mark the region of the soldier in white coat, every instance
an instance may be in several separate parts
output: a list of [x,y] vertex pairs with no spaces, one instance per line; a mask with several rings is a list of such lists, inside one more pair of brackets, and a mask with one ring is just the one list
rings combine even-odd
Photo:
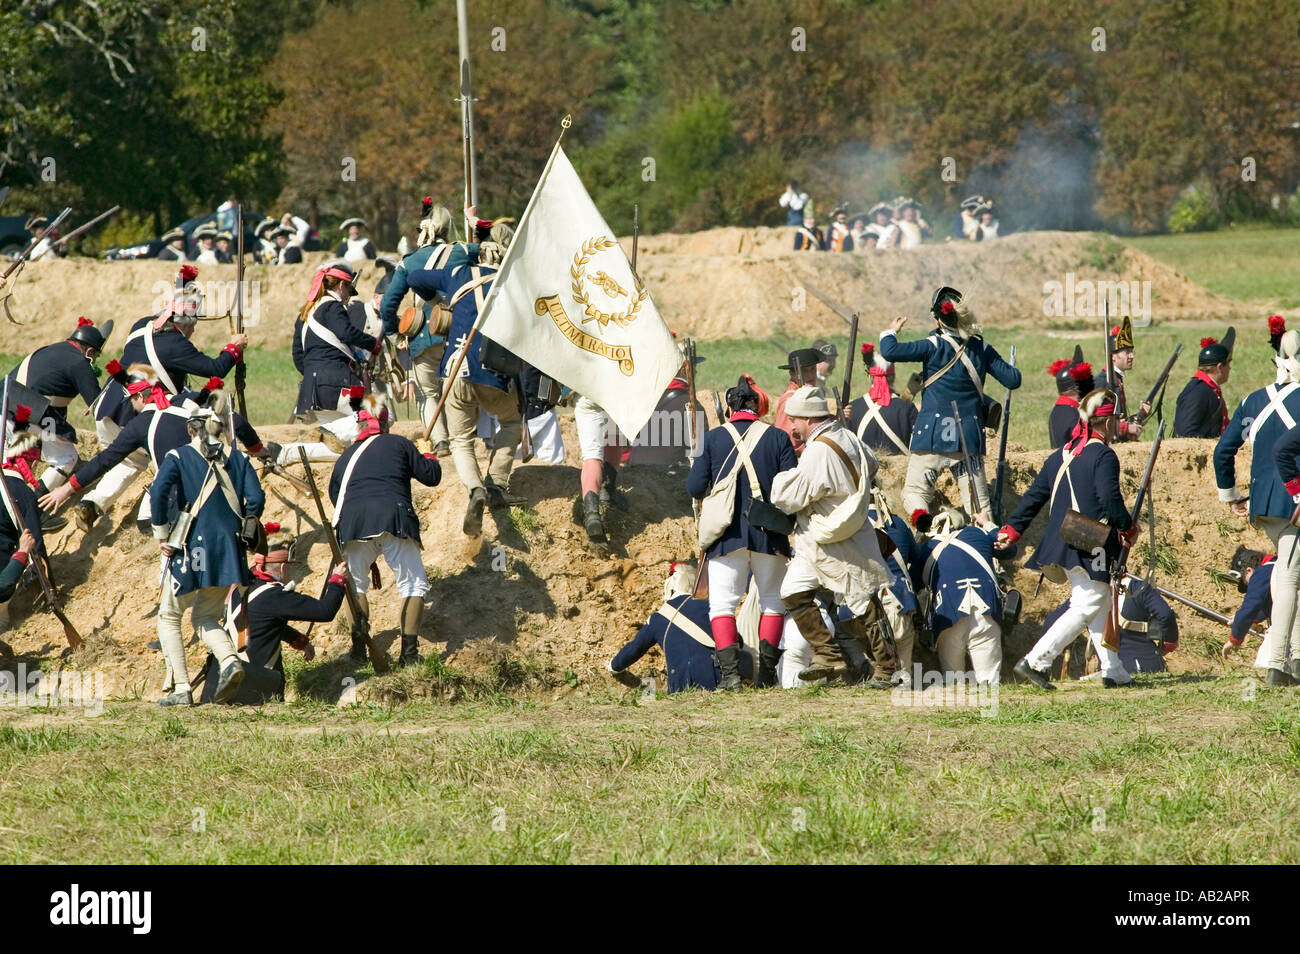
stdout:
[[[849,667],[814,601],[819,588],[829,589],[854,617],[841,623],[841,630],[867,645],[878,670],[892,673],[896,667],[896,653],[877,623],[883,614],[877,591],[891,581],[869,518],[871,481],[878,468],[876,457],[848,430],[840,426],[830,412],[822,389],[803,385],[787,400],[785,411],[804,446],[797,468],[777,474],[771,484],[771,503],[796,517],[796,528],[791,537],[793,552],[780,592],[782,601],[815,653],[812,663],[800,675],[806,681],[845,676]],[[871,685],[888,689],[890,680],[872,679]]]

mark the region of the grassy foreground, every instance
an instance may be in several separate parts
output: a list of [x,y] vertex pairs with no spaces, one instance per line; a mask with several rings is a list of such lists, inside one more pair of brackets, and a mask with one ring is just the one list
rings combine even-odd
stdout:
[[972,708],[900,708],[885,694],[845,689],[646,700],[595,687],[592,697],[531,704],[502,698],[461,705],[429,703],[343,710],[307,704],[169,714],[148,703],[111,703],[97,719],[75,710],[0,712],[0,862],[812,862],[1295,863],[1300,851],[1289,831],[1300,810],[1300,695],[1259,689],[1243,678],[1203,680],[1143,676],[1140,690],[1110,691],[1074,684],[1051,696],[1018,686],[1002,690],[995,713]]

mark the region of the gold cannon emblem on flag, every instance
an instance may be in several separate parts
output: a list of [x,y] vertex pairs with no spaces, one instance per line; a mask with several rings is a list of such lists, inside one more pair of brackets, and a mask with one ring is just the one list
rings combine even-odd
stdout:
[[561,333],[577,347],[618,363],[619,369],[625,376],[632,376],[635,370],[631,346],[625,345],[610,345],[583,331],[572,323],[557,295],[550,295],[535,299],[534,307],[536,315],[540,316],[548,314]]
[[586,286],[586,267],[594,256],[618,245],[614,240],[601,236],[596,236],[585,241],[574,257],[570,270],[572,295],[575,302],[584,312],[583,325],[595,319],[602,330],[611,322],[622,328],[636,320],[640,307],[648,296],[644,286],[637,277],[633,276],[635,294],[630,294],[614,279],[603,270],[599,270],[590,278],[591,283],[602,289],[610,299],[631,298],[631,303],[625,310],[616,312],[602,311],[591,302]]

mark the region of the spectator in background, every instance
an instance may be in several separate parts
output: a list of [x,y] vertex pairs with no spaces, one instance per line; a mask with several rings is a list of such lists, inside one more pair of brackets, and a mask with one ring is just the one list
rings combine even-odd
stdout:
[[779,199],[780,206],[786,210],[788,226],[800,226],[805,216],[805,206],[808,206],[808,212],[812,213],[808,194],[800,190],[798,183],[794,180],[790,180],[785,191]]
[[824,250],[825,246],[824,236],[815,224],[815,220],[809,215],[803,219],[803,223],[795,234],[794,243],[794,250]]
[[833,211],[832,218],[827,235],[827,250],[835,252],[851,252],[854,246],[845,208],[842,204]]
[[874,232],[876,238],[875,247],[880,248],[889,247],[895,243],[895,236],[896,228],[892,221],[892,209],[887,203],[881,202],[874,205],[868,214],[872,219],[872,224],[868,226],[868,230]]

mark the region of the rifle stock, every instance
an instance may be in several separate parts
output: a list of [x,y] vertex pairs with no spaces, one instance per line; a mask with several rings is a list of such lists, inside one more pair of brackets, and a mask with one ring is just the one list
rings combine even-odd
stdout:
[[975,513],[980,511],[977,485],[974,479],[972,463],[964,435],[961,416],[955,401],[952,401],[951,407],[955,424],[967,479],[971,505],[971,517],[973,522]]
[[[366,643],[368,655],[377,676],[389,672],[390,664],[386,655],[377,647],[370,633],[368,614],[363,611],[353,578],[349,573],[346,588],[346,597],[354,625]],[[332,524],[326,513],[305,448],[299,445],[299,453],[306,472],[306,481],[317,510],[335,564],[347,562]]]

